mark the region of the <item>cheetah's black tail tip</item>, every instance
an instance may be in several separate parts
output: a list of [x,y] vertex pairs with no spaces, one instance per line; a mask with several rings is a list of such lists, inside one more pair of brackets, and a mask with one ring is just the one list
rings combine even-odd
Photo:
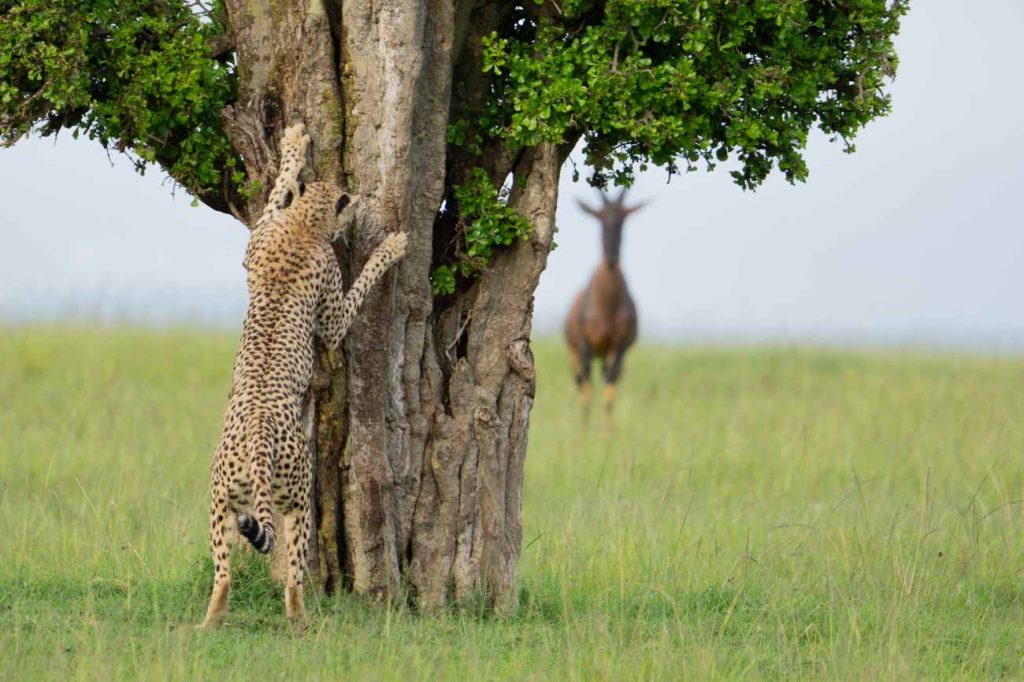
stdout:
[[269,553],[273,548],[275,540],[274,532],[272,528],[264,528],[252,515],[242,513],[238,515],[237,524],[239,532],[251,543],[255,550],[263,554]]

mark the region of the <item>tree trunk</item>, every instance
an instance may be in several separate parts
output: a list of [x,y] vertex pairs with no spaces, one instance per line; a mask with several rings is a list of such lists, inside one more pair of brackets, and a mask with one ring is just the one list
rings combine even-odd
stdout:
[[[310,567],[329,591],[342,585],[356,592],[390,599],[406,586],[422,607],[432,608],[482,595],[499,611],[517,605],[516,567],[521,545],[521,496],[528,425],[535,383],[530,344],[533,293],[551,248],[559,171],[565,150],[548,145],[512,153],[499,147],[481,162],[496,181],[514,176],[511,204],[534,225],[532,237],[499,253],[480,277],[464,290],[435,302],[429,283],[443,198],[470,166],[445,144],[453,95],[453,74],[459,75],[455,98],[472,97],[476,71],[466,66],[480,51],[474,38],[499,18],[493,5],[434,0],[405,0],[290,3],[283,0],[227,0],[228,20],[236,43],[240,80],[239,102],[224,112],[224,124],[250,175],[268,188],[276,170],[278,136],[292,114],[302,114],[312,137],[312,164],[318,179],[332,180],[361,197],[349,248],[337,252],[347,278],[356,273],[386,231],[405,230],[411,241],[406,259],[369,296],[339,358],[321,353],[307,408],[309,434],[316,465],[317,534]],[[258,215],[266,194],[258,190],[247,207],[235,207],[243,220]]]

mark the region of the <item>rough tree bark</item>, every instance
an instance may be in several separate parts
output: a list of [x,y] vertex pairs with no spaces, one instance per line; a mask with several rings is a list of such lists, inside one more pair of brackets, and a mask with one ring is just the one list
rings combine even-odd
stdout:
[[[510,203],[533,223],[532,237],[501,252],[469,288],[435,302],[428,282],[438,236],[446,230],[441,208],[447,192],[481,161],[465,158],[444,143],[453,103],[482,98],[486,84],[479,75],[479,36],[496,26],[502,14],[495,3],[442,0],[364,0],[289,2],[285,0],[227,0],[228,20],[236,47],[240,79],[239,102],[224,112],[224,124],[250,175],[268,185],[275,172],[277,136],[292,114],[302,114],[312,137],[312,167],[319,179],[332,180],[360,196],[360,212],[348,249],[338,249],[344,273],[355,273],[386,231],[408,231],[410,252],[394,274],[371,294],[339,357],[320,356],[319,379],[311,389],[307,421],[316,463],[317,539],[311,568],[329,591],[341,587],[387,599],[407,588],[424,609],[483,596],[499,611],[517,605],[516,567],[521,545],[521,495],[528,426],[535,384],[530,342],[533,294],[551,246],[559,169],[568,150],[548,145],[516,151],[495,143],[484,158],[485,169],[497,183],[512,175],[515,181]],[[258,214],[265,197],[258,191],[247,206],[234,208],[243,221]]]

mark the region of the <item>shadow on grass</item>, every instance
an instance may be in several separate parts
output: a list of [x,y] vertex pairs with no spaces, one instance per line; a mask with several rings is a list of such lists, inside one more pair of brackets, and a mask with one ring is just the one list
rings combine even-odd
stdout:
[[[99,578],[87,579],[57,575],[30,579],[25,578],[0,580],[0,618],[8,611],[29,612],[48,612],[66,617],[94,617],[105,621],[142,626],[166,623],[171,629],[201,622],[212,587],[213,565],[209,558],[203,557],[192,562],[186,574],[179,580],[126,580]],[[228,627],[245,629],[286,628],[282,588],[271,578],[267,561],[252,555],[241,554],[233,558],[231,606]],[[314,610],[321,606],[322,597],[314,594],[306,603],[314,602]]]
[[[306,601],[313,622],[324,617],[338,617],[357,626],[390,611],[413,619],[447,619],[529,624],[564,625],[584,616],[600,612],[632,622],[641,621],[656,626],[666,621],[696,621],[746,617],[764,610],[764,595],[756,591],[725,586],[711,586],[692,591],[672,594],[639,586],[620,594],[599,596],[580,590],[566,590],[559,582],[549,581],[522,588],[520,608],[505,616],[495,616],[484,599],[474,600],[464,605],[426,614],[401,606],[407,600],[397,599],[389,605],[374,605],[370,600],[345,593],[331,597],[316,589],[307,590]],[[213,562],[204,556],[193,561],[184,576],[176,580],[127,580],[54,576],[0,580],[0,621],[12,609],[22,613],[45,612],[65,617],[94,617],[105,621],[142,626],[165,624],[172,628],[200,623],[212,588]],[[267,560],[252,554],[238,554],[232,557],[232,588],[230,612],[225,626],[235,630],[286,630],[282,586],[271,577]]]

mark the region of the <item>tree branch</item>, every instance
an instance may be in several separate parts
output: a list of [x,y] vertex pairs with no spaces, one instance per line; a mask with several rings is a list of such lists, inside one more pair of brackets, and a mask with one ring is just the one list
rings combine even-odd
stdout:
[[223,61],[230,57],[234,52],[236,48],[234,37],[230,32],[226,31],[210,39],[209,44],[211,58],[219,61]]

